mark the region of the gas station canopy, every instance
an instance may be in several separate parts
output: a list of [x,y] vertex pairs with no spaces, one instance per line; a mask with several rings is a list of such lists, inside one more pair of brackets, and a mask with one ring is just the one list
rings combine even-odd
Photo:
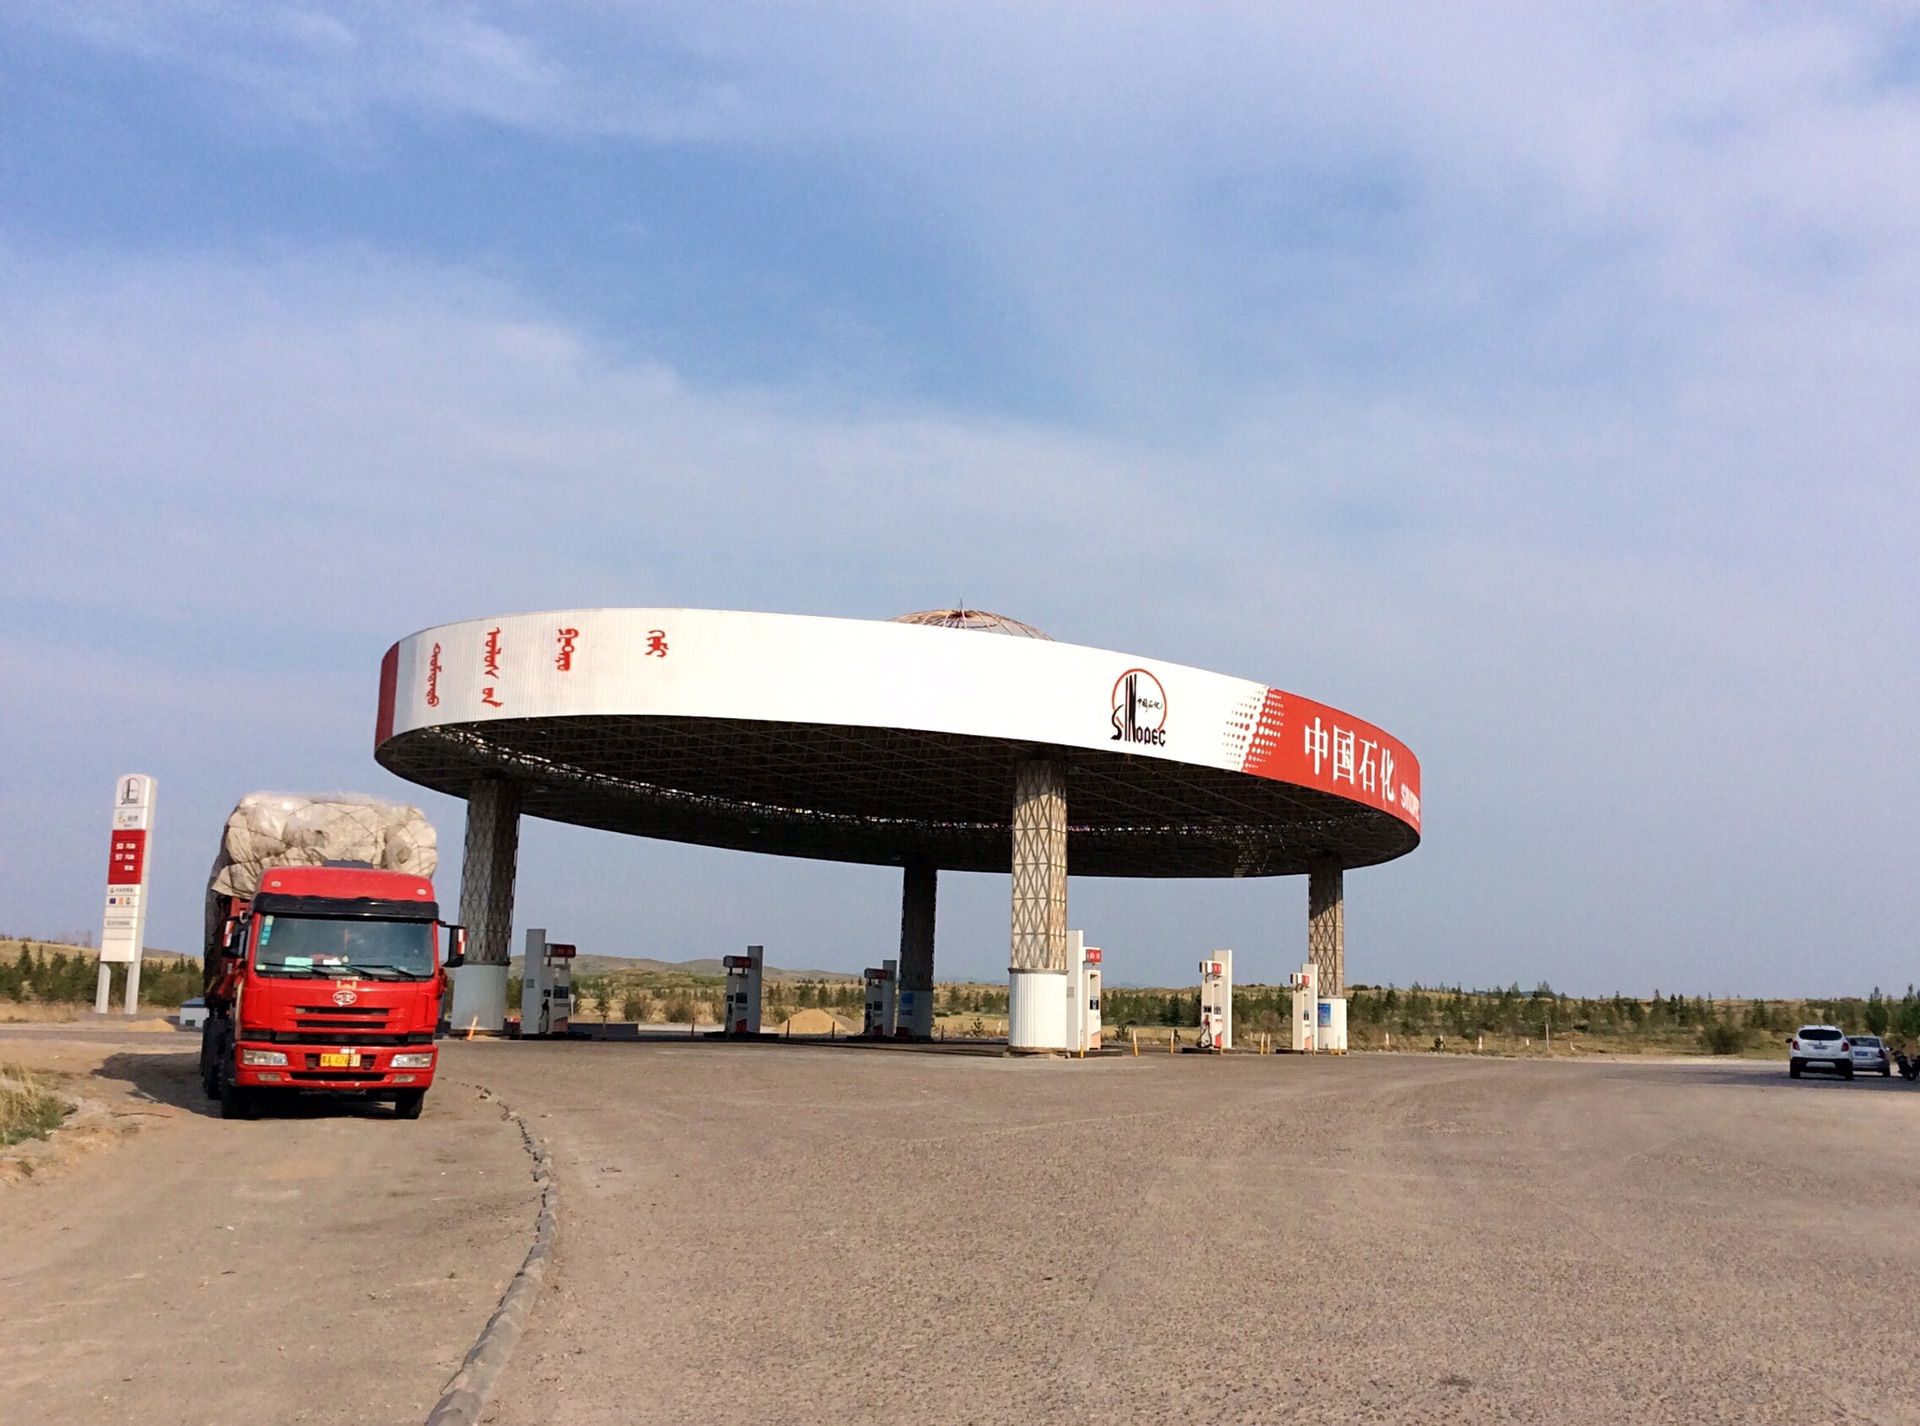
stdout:
[[394,774],[463,798],[481,780],[505,778],[517,785],[526,814],[647,837],[838,861],[1007,872],[1015,769],[1027,759],[1050,758],[1067,767],[1069,860],[1076,875],[1209,877],[1299,874],[1326,862],[1353,868],[1407,854],[1420,842],[1420,769],[1414,754],[1380,728],[1326,705],[1256,683],[1160,660],[1053,641],[1025,624],[968,610],[936,611],[888,622],[711,610],[657,608],[568,610],[466,621],[423,631],[393,645],[382,663],[375,758]]

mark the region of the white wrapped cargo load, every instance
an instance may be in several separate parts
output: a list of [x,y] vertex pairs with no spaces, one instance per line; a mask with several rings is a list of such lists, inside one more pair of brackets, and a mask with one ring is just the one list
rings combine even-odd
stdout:
[[317,866],[327,862],[354,862],[430,878],[437,868],[436,831],[420,809],[358,793],[298,794],[259,792],[243,796],[227,819],[219,852],[210,874],[206,921],[207,947],[211,956],[225,922],[227,897],[250,897],[259,889],[263,873],[272,867]]
[[209,887],[219,895],[251,896],[259,887],[262,872],[270,867],[321,864],[328,861],[350,861],[431,878],[437,867],[436,831],[419,808],[352,793],[313,795],[261,792],[243,797],[229,816]]

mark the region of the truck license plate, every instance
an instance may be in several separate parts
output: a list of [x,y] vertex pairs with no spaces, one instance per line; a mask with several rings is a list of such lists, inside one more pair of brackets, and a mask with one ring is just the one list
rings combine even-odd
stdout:
[[324,1068],[350,1068],[354,1066],[356,1056],[348,1053],[322,1053],[319,1057],[320,1066]]

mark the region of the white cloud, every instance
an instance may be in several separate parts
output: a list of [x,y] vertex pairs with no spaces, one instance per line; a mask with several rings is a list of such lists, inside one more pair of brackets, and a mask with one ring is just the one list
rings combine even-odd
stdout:
[[1872,5],[1619,10],[1512,3],[1311,8],[1235,5],[744,6],[582,3],[492,7],[246,0],[157,7],[125,2],[42,6],[42,23],[197,77],[327,152],[342,133],[359,163],[395,113],[466,118],[553,135],[833,163],[924,221],[1043,348],[1057,380],[1109,410],[1209,426],[1229,418],[1242,379],[1334,383],[1346,397],[1391,370],[1431,383],[1453,378],[1498,399],[1511,384],[1573,386],[1625,396],[1822,326],[1848,341],[1877,315],[1920,298],[1920,187],[1899,180],[1920,141],[1920,88],[1898,62],[1916,27],[1903,8]]
[[[1588,411],[1450,414],[1411,393],[1397,405],[1249,398],[1251,413],[1204,451],[915,408],[823,408],[781,390],[700,389],[663,365],[620,360],[502,285],[456,271],[335,251],[269,262],[204,259],[7,264],[0,299],[16,317],[0,335],[0,465],[18,474],[3,577],[15,606],[46,610],[36,681],[17,685],[23,793],[43,806],[110,779],[144,745],[163,750],[162,776],[212,805],[242,790],[229,749],[249,748],[248,786],[285,738],[262,737],[298,701],[302,747],[356,780],[379,649],[412,627],[489,610],[591,603],[678,602],[882,615],[962,596],[1078,639],[1221,667],[1355,707],[1407,736],[1429,771],[1430,843],[1403,865],[1364,877],[1356,958],[1370,977],[1552,978],[1597,988],[1682,980],[1705,989],[1806,986],[1806,946],[1832,934],[1832,910],[1788,895],[1806,879],[1847,893],[1850,919],[1819,973],[1847,986],[1897,977],[1913,908],[1897,856],[1915,784],[1895,711],[1920,692],[1901,643],[1916,611],[1912,585],[1827,563],[1827,548],[1872,513],[1831,491],[1833,531],[1773,528],[1763,502],[1735,522],[1766,537],[1760,556],[1717,545],[1703,495],[1624,516],[1615,505],[1655,499],[1708,443],[1767,473],[1772,426],[1743,429],[1759,390],[1681,440],[1666,409],[1614,429]],[[1189,938],[1288,948],[1287,893],[1182,887],[1175,896],[1087,886],[1082,907],[1126,919],[1154,976],[1181,974]],[[134,651],[142,685],[160,691],[148,728],[100,729],[61,710],[97,704],[102,651]],[[835,960],[849,907],[877,900],[871,874],[820,870],[797,958]],[[605,867],[639,854],[709,887],[798,885],[742,859],[625,848],[606,838]],[[972,973],[993,968],[998,899],[976,891],[954,901],[948,945]],[[648,910],[664,942],[711,949],[706,896]],[[582,939],[617,938],[634,910],[616,893],[580,915]],[[576,871],[534,855],[529,905]],[[83,865],[92,823],[79,816],[62,856]],[[750,897],[738,914],[786,915]]]
[[[1920,189],[1903,180],[1920,134],[1915,88],[1892,59],[1914,31],[1900,8],[1212,7],[511,6],[211,4],[41,7],[41,21],[212,85],[292,147],[395,143],[394,113],[473,119],[544,135],[837,163],[927,222],[1044,350],[1034,364],[1090,398],[1077,424],[997,420],[826,381],[701,383],[646,331],[615,351],[508,280],[374,250],[0,258],[0,469],[7,471],[0,590],[49,624],[27,721],[29,794],[49,806],[101,753],[59,710],[94,696],[63,650],[160,646],[152,678],[230,687],[232,669],[317,680],[323,745],[358,759],[367,671],[388,638],[438,619],[533,605],[675,601],[878,615],[961,596],[1080,639],[1206,663],[1348,704],[1406,735],[1428,764],[1431,841],[1409,862],[1358,879],[1356,962],[1368,977],[1566,980],[1583,987],[1715,989],[1853,988],[1902,976],[1916,907],[1900,852],[1917,788],[1902,717],[1920,691],[1908,648],[1920,611],[1910,552],[1920,539]],[[1182,888],[1177,898],[1093,887],[1080,904],[1127,917],[1166,975],[1184,975],[1188,941],[1294,946],[1285,892]],[[227,782],[218,752],[260,712],[251,679],[214,706],[165,703],[167,724],[206,726],[205,747],[177,744],[174,782]],[[979,973],[999,954],[990,896],[942,933]],[[816,905],[800,960],[830,960],[846,929]],[[714,886],[754,863],[649,850]],[[710,950],[693,909],[657,908],[664,935]],[[609,902],[581,937],[613,936],[633,909]]]

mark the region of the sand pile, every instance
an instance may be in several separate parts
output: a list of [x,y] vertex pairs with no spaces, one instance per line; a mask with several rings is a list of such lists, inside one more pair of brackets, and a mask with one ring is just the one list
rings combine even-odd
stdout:
[[859,1026],[823,1010],[816,1008],[806,1008],[797,1011],[774,1027],[775,1033],[797,1036],[847,1036],[858,1032]]

